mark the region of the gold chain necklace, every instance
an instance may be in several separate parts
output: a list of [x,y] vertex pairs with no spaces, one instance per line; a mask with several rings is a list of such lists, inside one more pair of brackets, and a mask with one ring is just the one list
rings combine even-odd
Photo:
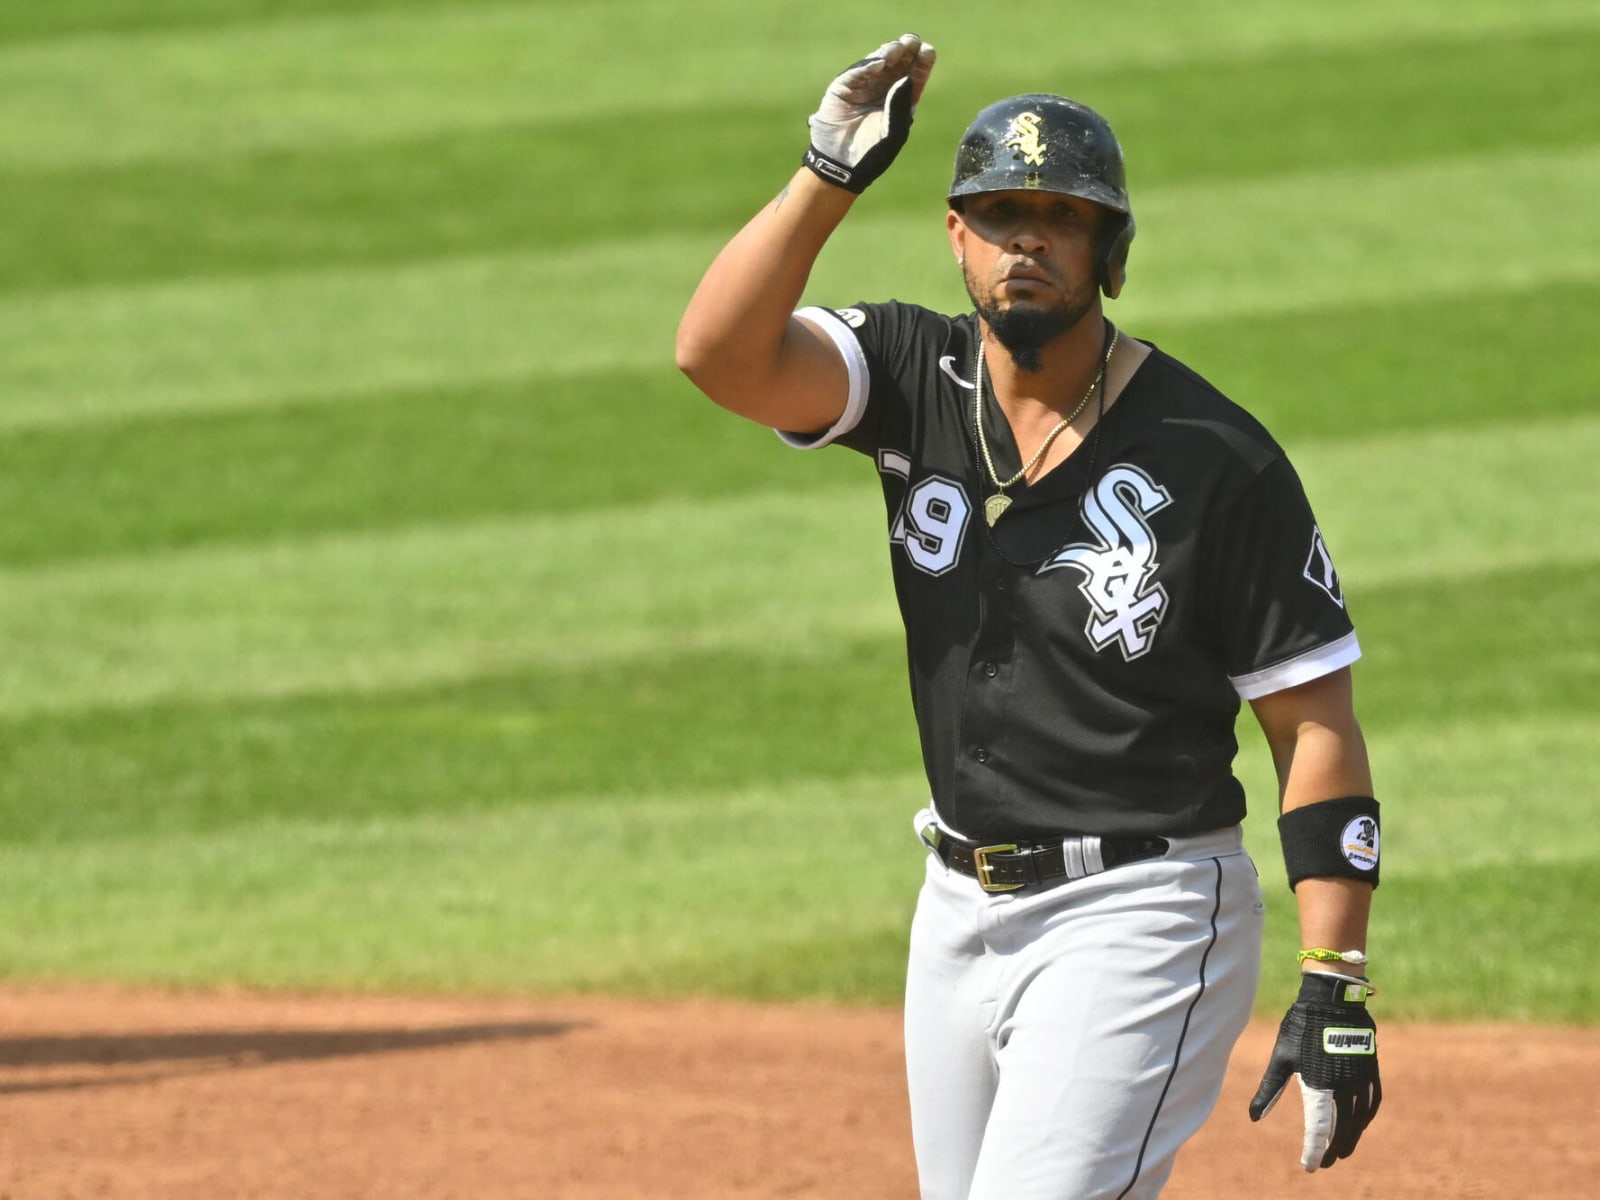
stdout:
[[1014,501],[1004,491],[1025,478],[1046,454],[1053,442],[1082,412],[1103,380],[1110,357],[1115,348],[1119,332],[1113,327],[1112,335],[1095,377],[1074,409],[1049,432],[1032,458],[1010,479],[1001,481],[995,468],[985,436],[982,416],[983,396],[984,350],[981,329],[978,338],[975,368],[974,424],[983,461],[996,492],[984,501],[984,515],[989,526],[993,527]]

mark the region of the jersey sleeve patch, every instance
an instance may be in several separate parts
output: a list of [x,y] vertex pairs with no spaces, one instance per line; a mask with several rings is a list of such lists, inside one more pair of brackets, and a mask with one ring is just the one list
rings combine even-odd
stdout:
[[865,314],[856,309],[847,309],[842,313],[818,306],[809,306],[798,311],[797,315],[829,336],[841,353],[847,369],[849,392],[845,409],[833,426],[819,433],[803,434],[780,430],[774,431],[784,443],[796,449],[817,449],[830,444],[855,429],[864,415],[869,389],[869,373],[865,354],[851,326],[865,323]]
[[1311,545],[1303,574],[1304,578],[1322,590],[1341,610],[1346,606],[1340,581],[1320,528],[1314,526]]
[[1230,681],[1241,698],[1248,701],[1317,679],[1356,661],[1362,654],[1354,631],[1337,640],[1259,671],[1240,676],[1230,677]]

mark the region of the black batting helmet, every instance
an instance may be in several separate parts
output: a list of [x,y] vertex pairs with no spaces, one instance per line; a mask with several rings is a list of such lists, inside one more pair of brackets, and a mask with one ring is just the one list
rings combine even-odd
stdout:
[[1127,255],[1136,228],[1128,201],[1122,150],[1108,123],[1099,113],[1073,100],[1051,94],[1026,94],[999,101],[982,110],[967,129],[958,148],[948,202],[959,212],[965,196],[1004,190],[1037,190],[1080,197],[1106,208],[1112,214],[1103,222],[1098,253],[1099,284],[1108,297],[1116,297],[1125,282]]

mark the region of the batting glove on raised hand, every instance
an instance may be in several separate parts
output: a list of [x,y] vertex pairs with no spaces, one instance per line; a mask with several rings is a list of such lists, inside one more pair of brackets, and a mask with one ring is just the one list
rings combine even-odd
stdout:
[[804,164],[825,181],[858,194],[889,167],[908,137],[914,111],[937,57],[934,48],[912,33],[880,46],[872,55],[851,65],[836,77],[823,96],[819,110],[808,119],[812,139],[803,159]]
[[1281,1022],[1278,1037],[1262,1082],[1249,1107],[1251,1121],[1258,1121],[1276,1104],[1291,1074],[1298,1074],[1304,1108],[1304,1139],[1300,1164],[1309,1173],[1349,1156],[1380,1106],[1382,1095],[1377,1056],[1375,1022],[1364,1005],[1371,986],[1329,973],[1306,972],[1299,995]]

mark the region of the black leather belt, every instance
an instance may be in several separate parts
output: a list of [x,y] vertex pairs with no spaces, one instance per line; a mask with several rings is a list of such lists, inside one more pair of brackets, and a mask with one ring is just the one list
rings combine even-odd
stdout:
[[1074,880],[1134,862],[1161,857],[1170,847],[1167,839],[1160,837],[1121,837],[1071,836],[1061,841],[1034,845],[1001,844],[983,845],[963,841],[935,828],[924,835],[945,865],[976,880],[987,892],[1013,891],[1035,884]]

